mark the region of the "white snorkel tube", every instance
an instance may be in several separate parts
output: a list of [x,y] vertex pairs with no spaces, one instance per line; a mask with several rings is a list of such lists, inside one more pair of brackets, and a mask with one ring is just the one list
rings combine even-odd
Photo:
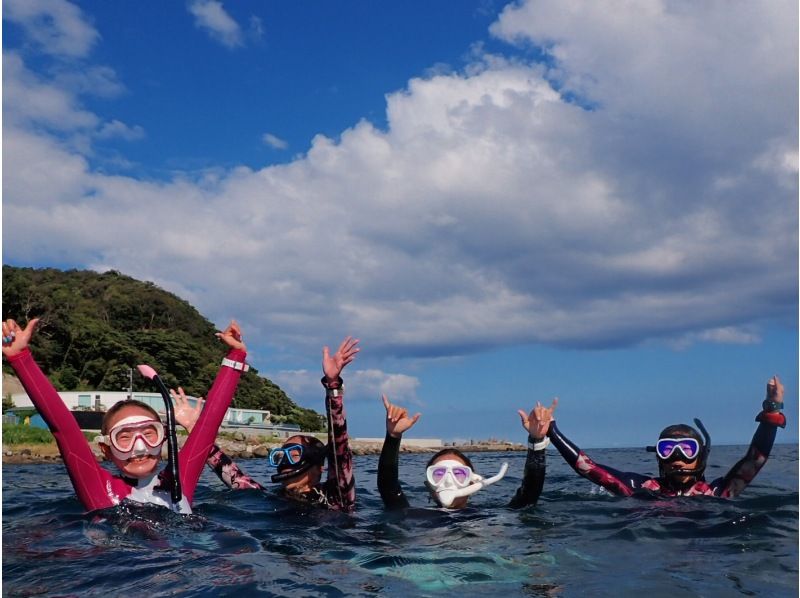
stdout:
[[429,481],[426,484],[435,497],[438,503],[445,508],[451,508],[456,499],[469,496],[490,485],[502,479],[505,475],[508,469],[508,463],[504,462],[497,474],[489,478],[484,478],[481,476],[473,473],[468,485],[459,488],[447,483],[441,484],[434,484]]

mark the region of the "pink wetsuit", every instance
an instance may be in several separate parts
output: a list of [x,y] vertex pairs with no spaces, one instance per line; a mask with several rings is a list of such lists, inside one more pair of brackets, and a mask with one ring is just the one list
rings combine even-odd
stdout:
[[[172,504],[166,470],[149,478],[136,480],[109,473],[98,462],[72,414],[34,360],[29,350],[25,350],[8,359],[34,405],[45,421],[55,438],[77,496],[88,511],[115,506],[125,499],[164,506],[180,513],[190,513],[193,495],[207,457],[216,437],[220,425],[233,397],[241,372],[223,364],[207,396],[205,407],[192,432],[179,452],[179,465],[183,498],[179,504]],[[244,362],[245,351],[232,349],[227,356],[231,361]]]

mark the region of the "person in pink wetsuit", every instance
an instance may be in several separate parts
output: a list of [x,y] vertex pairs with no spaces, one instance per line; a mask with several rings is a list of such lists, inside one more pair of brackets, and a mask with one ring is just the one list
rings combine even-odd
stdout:
[[104,416],[100,445],[105,457],[113,462],[121,473],[113,475],[100,466],[75,419],[55,389],[34,360],[28,345],[38,322],[35,318],[22,328],[12,318],[2,322],[2,352],[15,371],[31,400],[53,434],[77,496],[88,512],[115,506],[124,501],[162,506],[179,513],[190,514],[195,489],[225,413],[232,399],[240,377],[247,367],[244,363],[246,351],[238,324],[232,321],[225,331],[217,333],[217,337],[229,347],[229,351],[207,396],[206,406],[179,454],[178,460],[183,496],[178,503],[173,502],[170,495],[171,481],[170,473],[165,470],[159,471],[162,445],[165,439],[165,429],[156,412],[146,404],[136,401],[124,401],[113,406]]

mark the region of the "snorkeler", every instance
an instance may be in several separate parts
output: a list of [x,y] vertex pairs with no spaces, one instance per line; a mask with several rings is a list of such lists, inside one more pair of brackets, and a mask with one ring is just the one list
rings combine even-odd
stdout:
[[616,495],[629,496],[643,492],[655,493],[665,496],[687,496],[706,495],[728,498],[737,496],[754,478],[766,462],[773,446],[777,427],[785,427],[786,419],[782,413],[784,388],[776,375],[767,384],[766,398],[762,404],[762,410],[755,419],[759,424],[746,455],[732,467],[727,474],[709,483],[705,481],[704,474],[710,449],[710,437],[699,419],[693,420],[703,433],[685,424],[670,425],[662,431],[656,445],[647,449],[656,453],[659,469],[659,477],[653,478],[636,473],[622,472],[594,462],[582,451],[564,436],[553,421],[548,435],[553,444],[572,468],[579,474]]
[[[433,455],[426,466],[426,486],[437,505],[449,509],[461,509],[467,507],[470,496],[487,486],[500,480],[506,474],[507,464],[503,464],[497,474],[489,478],[484,478],[476,473],[470,459],[456,448],[445,448]],[[409,417],[407,409],[390,403],[385,394],[382,398],[386,413],[386,434],[378,465],[378,489],[386,508],[391,510],[409,508],[409,503],[399,483],[398,463],[402,434],[416,424],[421,414]],[[508,505],[512,508],[520,508],[536,503],[542,491],[546,469],[545,449],[549,443],[546,436],[552,417],[552,408],[545,408],[539,402],[529,414],[523,411],[518,411],[524,428],[528,433],[528,449],[522,484]]]
[[104,416],[99,443],[104,456],[115,464],[121,474],[113,475],[100,466],[72,414],[34,360],[28,346],[39,319],[32,319],[23,330],[13,319],[2,322],[2,352],[12,366],[37,410],[52,432],[79,500],[88,511],[112,507],[124,501],[162,506],[183,514],[190,514],[193,495],[205,461],[242,373],[248,368],[244,363],[246,351],[238,324],[232,321],[225,331],[216,334],[230,349],[208,394],[208,405],[178,455],[182,498],[173,502],[170,489],[173,485],[169,470],[158,471],[166,431],[156,411],[145,403],[134,400],[121,401],[112,406]]
[[[321,381],[326,390],[326,406],[328,434],[328,445],[311,435],[295,435],[286,439],[280,448],[271,449],[268,462],[278,471],[271,478],[272,483],[281,483],[281,494],[288,499],[333,510],[352,511],[355,505],[355,486],[343,400],[344,388],[340,373],[346,365],[353,361],[360,350],[357,346],[358,340],[348,336],[342,342],[335,354],[331,355],[328,347],[324,347],[322,363],[324,375]],[[218,446],[214,445],[208,457],[207,464],[230,489],[256,489],[267,493],[267,489],[240,469]],[[187,408],[184,397],[177,397],[176,420],[190,431],[201,408],[198,404],[194,409]],[[326,459],[328,463],[327,481],[322,482],[322,472]]]

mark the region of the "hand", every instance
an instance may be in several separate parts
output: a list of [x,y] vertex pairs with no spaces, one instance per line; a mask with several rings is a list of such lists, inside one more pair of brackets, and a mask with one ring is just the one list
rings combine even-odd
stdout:
[[395,438],[400,438],[404,432],[413,427],[421,416],[420,412],[409,419],[407,409],[390,403],[385,395],[382,395],[383,404],[386,409],[386,429],[388,434]]
[[40,319],[36,318],[29,321],[24,329],[19,326],[15,320],[9,319],[2,322],[2,352],[6,357],[10,357],[19,354],[28,346],[33,333]]
[[522,410],[518,410],[521,420],[522,425],[532,438],[539,440],[544,438],[549,430],[550,424],[553,420],[553,413],[558,403],[558,398],[554,398],[550,407],[546,408],[539,401],[529,414]]
[[242,338],[241,330],[239,325],[235,320],[231,320],[230,324],[224,331],[216,333],[216,336],[225,343],[232,349],[238,349],[243,351],[247,350]]
[[190,434],[202,411],[204,400],[201,396],[198,398],[194,407],[190,406],[188,399],[185,394],[183,389],[179,387],[177,392],[173,389],[169,390],[173,400],[175,421],[186,429]]
[[784,388],[777,375],[771,378],[767,384],[766,393],[766,399],[778,403],[783,403]]
[[329,347],[325,346],[323,349],[323,354],[322,365],[324,374],[329,382],[335,382],[339,377],[341,372],[345,366],[354,360],[356,355],[360,350],[357,346],[359,340],[348,336],[343,340],[336,353],[332,357],[329,352]]

